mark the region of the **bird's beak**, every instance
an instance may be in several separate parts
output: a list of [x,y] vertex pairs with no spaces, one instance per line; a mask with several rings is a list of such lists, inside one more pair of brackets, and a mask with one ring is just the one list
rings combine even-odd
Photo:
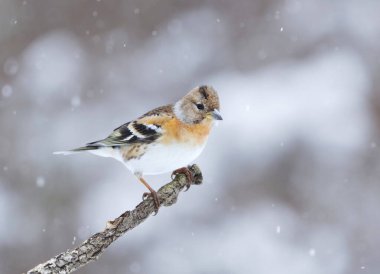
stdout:
[[211,113],[210,111],[211,117],[215,120],[223,120],[223,119],[220,113],[217,109],[214,109]]

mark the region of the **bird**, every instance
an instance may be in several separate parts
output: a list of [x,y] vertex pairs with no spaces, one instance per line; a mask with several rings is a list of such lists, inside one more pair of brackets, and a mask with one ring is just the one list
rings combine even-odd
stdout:
[[145,175],[156,175],[173,171],[172,175],[182,173],[186,175],[188,183],[187,190],[192,180],[192,176],[187,166],[199,156],[205,147],[211,130],[217,120],[223,120],[220,111],[220,104],[217,91],[211,86],[202,85],[191,89],[188,93],[175,103],[155,108],[136,119],[128,122],[114,129],[108,137],[100,140],[88,143],[84,146],[66,151],[60,151],[53,153],[65,155],[82,152],[88,152],[100,156],[113,158],[121,162],[149,191],[143,194],[143,200],[151,195],[157,214],[160,203],[156,192],[147,182],[144,178]]

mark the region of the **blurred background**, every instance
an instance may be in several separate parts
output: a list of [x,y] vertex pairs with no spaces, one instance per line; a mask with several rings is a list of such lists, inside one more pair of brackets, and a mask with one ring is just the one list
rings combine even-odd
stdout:
[[[176,101],[192,88],[202,84],[213,85],[220,95],[223,120],[213,131],[206,149],[197,161],[204,173],[204,185],[191,187],[172,208],[162,208],[159,213],[120,239],[107,250],[100,260],[81,269],[77,273],[203,273],[212,274],[237,273],[348,274],[380,272],[380,148],[380,30],[380,1],[328,0],[241,0],[233,1],[137,0],[25,1],[0,0],[0,273],[21,273],[59,253],[75,246],[97,231],[102,230],[107,222],[140,202],[144,187],[117,161],[87,154],[64,156],[52,155],[53,151],[69,149],[106,137],[113,129],[155,107]],[[170,180],[169,174],[146,178],[157,189]]]

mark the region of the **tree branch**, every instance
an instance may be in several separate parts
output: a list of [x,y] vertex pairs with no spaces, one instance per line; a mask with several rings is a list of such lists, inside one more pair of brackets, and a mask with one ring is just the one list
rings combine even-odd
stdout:
[[[27,274],[48,274],[57,273],[61,274],[70,273],[76,270],[90,262],[98,259],[108,246],[128,231],[137,226],[148,218],[155,210],[153,199],[149,197],[136,206],[136,208],[130,211],[126,211],[114,220],[108,222],[106,228],[101,232],[95,234],[74,249],[63,252],[58,255],[28,271]],[[187,178],[184,174],[177,174],[173,180],[159,189],[157,193],[161,205],[170,206],[176,202],[180,191],[184,189],[188,183]],[[188,168],[192,174],[194,179],[191,183],[197,185],[202,183],[202,175],[200,170],[197,165],[193,165]]]

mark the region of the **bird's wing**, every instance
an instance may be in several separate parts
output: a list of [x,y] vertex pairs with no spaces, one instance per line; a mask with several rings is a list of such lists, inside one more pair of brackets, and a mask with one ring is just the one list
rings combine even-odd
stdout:
[[150,143],[154,141],[161,136],[161,127],[153,123],[143,123],[137,120],[126,123],[117,128],[106,138],[102,140],[86,144],[89,146],[118,146],[136,143],[140,142],[141,143]]
[[169,110],[171,110],[171,106],[165,106],[153,110],[145,114],[139,118],[133,121],[124,124],[117,128],[105,139],[87,144],[87,146],[119,146],[138,143],[151,143],[158,139],[158,138],[162,136],[162,130],[161,126],[169,119],[172,117],[172,116]]

